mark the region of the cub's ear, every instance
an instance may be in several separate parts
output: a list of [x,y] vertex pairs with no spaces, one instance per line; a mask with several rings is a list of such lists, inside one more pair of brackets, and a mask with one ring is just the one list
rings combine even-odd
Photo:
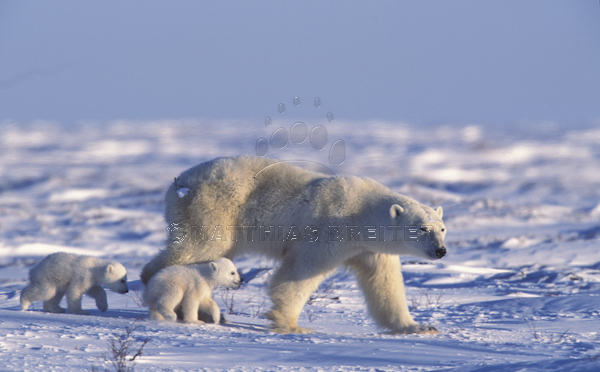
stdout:
[[114,271],[115,270],[113,265],[111,264],[109,264],[106,268],[106,274],[112,274]]
[[443,216],[443,210],[441,206],[438,206],[435,210],[441,219]]
[[212,271],[217,271],[218,267],[216,263],[215,262],[211,262],[210,264],[212,269],[214,270]]
[[404,211],[404,208],[397,204],[393,204],[390,209],[390,215],[392,218],[396,218],[401,215]]

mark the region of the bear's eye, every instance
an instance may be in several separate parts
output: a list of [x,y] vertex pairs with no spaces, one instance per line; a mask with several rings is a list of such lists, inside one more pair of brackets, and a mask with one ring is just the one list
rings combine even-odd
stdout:
[[231,272],[231,275],[235,275],[235,272]]
[[443,228],[442,227],[441,232],[445,232],[445,228]]

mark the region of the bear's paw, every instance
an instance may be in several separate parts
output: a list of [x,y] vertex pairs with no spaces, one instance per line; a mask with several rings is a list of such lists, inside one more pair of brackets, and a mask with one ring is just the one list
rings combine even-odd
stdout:
[[270,328],[272,332],[284,334],[295,333],[301,334],[314,333],[313,329],[296,326],[286,326],[274,325]]
[[388,333],[393,334],[438,334],[440,333],[437,328],[431,325],[425,324],[417,324],[410,326],[392,330]]

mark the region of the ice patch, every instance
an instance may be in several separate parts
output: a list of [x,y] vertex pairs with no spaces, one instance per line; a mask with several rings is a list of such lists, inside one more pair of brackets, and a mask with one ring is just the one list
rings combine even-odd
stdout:
[[87,255],[96,256],[103,256],[106,252],[78,248],[48,244],[38,243],[33,243],[29,244],[25,244],[17,247],[10,247],[2,246],[0,250],[0,257],[30,256],[43,256],[58,252],[62,252]]
[[538,244],[543,242],[545,240],[538,237],[534,238],[530,238],[521,236],[522,237],[512,237],[508,239],[503,243],[502,242],[501,248],[510,249],[518,249],[530,247]]
[[590,212],[590,216],[596,218],[600,217],[600,204],[597,204]]
[[[404,272],[414,272],[419,271],[426,272],[433,277],[425,281],[421,284],[428,285],[445,285],[460,284],[472,282],[482,277],[491,277],[498,274],[511,273],[514,271],[482,267],[475,267],[460,265],[449,265],[445,266],[441,265],[404,265]],[[437,266],[435,268],[431,266]]]
[[128,156],[138,156],[150,153],[152,150],[151,144],[144,140],[117,140],[110,139],[96,142],[88,148],[88,154],[93,157],[104,158],[110,158]]
[[69,189],[67,190],[60,191],[53,193],[50,197],[50,202],[72,202],[83,201],[88,199],[97,198],[104,198],[108,196],[108,191],[103,189]]

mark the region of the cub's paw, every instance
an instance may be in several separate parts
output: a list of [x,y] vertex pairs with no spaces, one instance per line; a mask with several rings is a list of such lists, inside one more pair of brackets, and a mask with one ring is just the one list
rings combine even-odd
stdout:
[[192,320],[188,321],[182,320],[181,322],[186,324],[200,326],[205,325],[206,323],[200,320]]
[[226,319],[225,314],[226,313],[222,312],[221,311],[219,324],[229,324],[230,322]]

